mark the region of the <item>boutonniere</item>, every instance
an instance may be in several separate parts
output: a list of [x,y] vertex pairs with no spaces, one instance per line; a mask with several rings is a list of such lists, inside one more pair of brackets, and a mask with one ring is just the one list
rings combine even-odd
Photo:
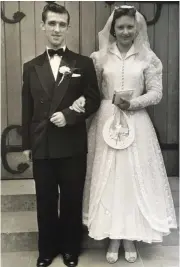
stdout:
[[64,77],[68,75],[72,75],[77,69],[78,68],[71,68],[71,69],[67,66],[61,66],[59,69],[59,71],[62,75],[63,73],[63,75],[58,85],[59,87],[59,84],[63,81]]

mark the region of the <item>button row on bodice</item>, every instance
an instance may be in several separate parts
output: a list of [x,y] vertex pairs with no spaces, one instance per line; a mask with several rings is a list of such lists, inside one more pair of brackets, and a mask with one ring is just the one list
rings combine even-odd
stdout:
[[124,90],[124,62],[125,62],[123,58],[122,71],[122,88],[120,89]]

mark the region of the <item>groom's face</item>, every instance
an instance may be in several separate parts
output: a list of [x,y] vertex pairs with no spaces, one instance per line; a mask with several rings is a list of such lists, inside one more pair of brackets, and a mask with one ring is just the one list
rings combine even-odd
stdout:
[[42,28],[44,31],[49,45],[53,48],[57,48],[64,44],[66,35],[67,34],[69,25],[68,24],[68,15],[66,14],[61,14],[48,11],[47,14],[45,22],[42,23]]

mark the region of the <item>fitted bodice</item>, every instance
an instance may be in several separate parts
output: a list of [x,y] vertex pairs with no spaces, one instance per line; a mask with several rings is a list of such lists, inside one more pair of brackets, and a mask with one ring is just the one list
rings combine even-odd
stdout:
[[126,59],[121,59],[115,55],[113,54],[109,55],[107,61],[104,65],[102,71],[102,89],[103,97],[106,99],[112,99],[112,96],[115,89],[117,91],[122,90],[126,90],[133,89],[134,91],[133,97],[142,94],[144,88],[143,75],[143,65],[141,62],[137,62],[135,59],[135,54],[130,57]]
[[[146,58],[142,58],[139,52],[135,50],[133,45],[127,53],[125,58],[122,58],[121,54],[118,49],[115,42],[102,57],[102,52],[95,52],[91,55],[94,61],[100,88],[102,95],[102,99],[112,99],[114,90],[118,91],[121,90],[134,90],[132,97],[131,104],[131,108],[135,109],[142,104],[142,108],[149,105],[158,103],[162,96],[162,66],[160,61],[152,51],[148,54]],[[145,89],[147,93],[143,95]]]

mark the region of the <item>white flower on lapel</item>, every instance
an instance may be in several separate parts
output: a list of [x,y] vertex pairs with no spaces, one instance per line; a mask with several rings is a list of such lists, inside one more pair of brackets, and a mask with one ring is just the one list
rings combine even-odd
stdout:
[[59,69],[59,71],[62,75],[63,73],[63,75],[58,85],[59,87],[59,85],[63,80],[65,76],[65,75],[70,74],[72,73],[71,69],[69,67],[65,66],[61,66]]
[[65,66],[61,66],[59,69],[59,72],[62,74],[66,74],[64,73],[68,74],[71,73],[71,69],[69,67]]
[[59,85],[63,80],[66,75],[71,74],[72,74],[72,77],[77,77],[81,76],[81,74],[73,73],[81,69],[77,68],[70,68],[67,66],[61,66],[59,69],[59,71],[62,75],[63,73],[63,75],[58,85],[59,87]]

